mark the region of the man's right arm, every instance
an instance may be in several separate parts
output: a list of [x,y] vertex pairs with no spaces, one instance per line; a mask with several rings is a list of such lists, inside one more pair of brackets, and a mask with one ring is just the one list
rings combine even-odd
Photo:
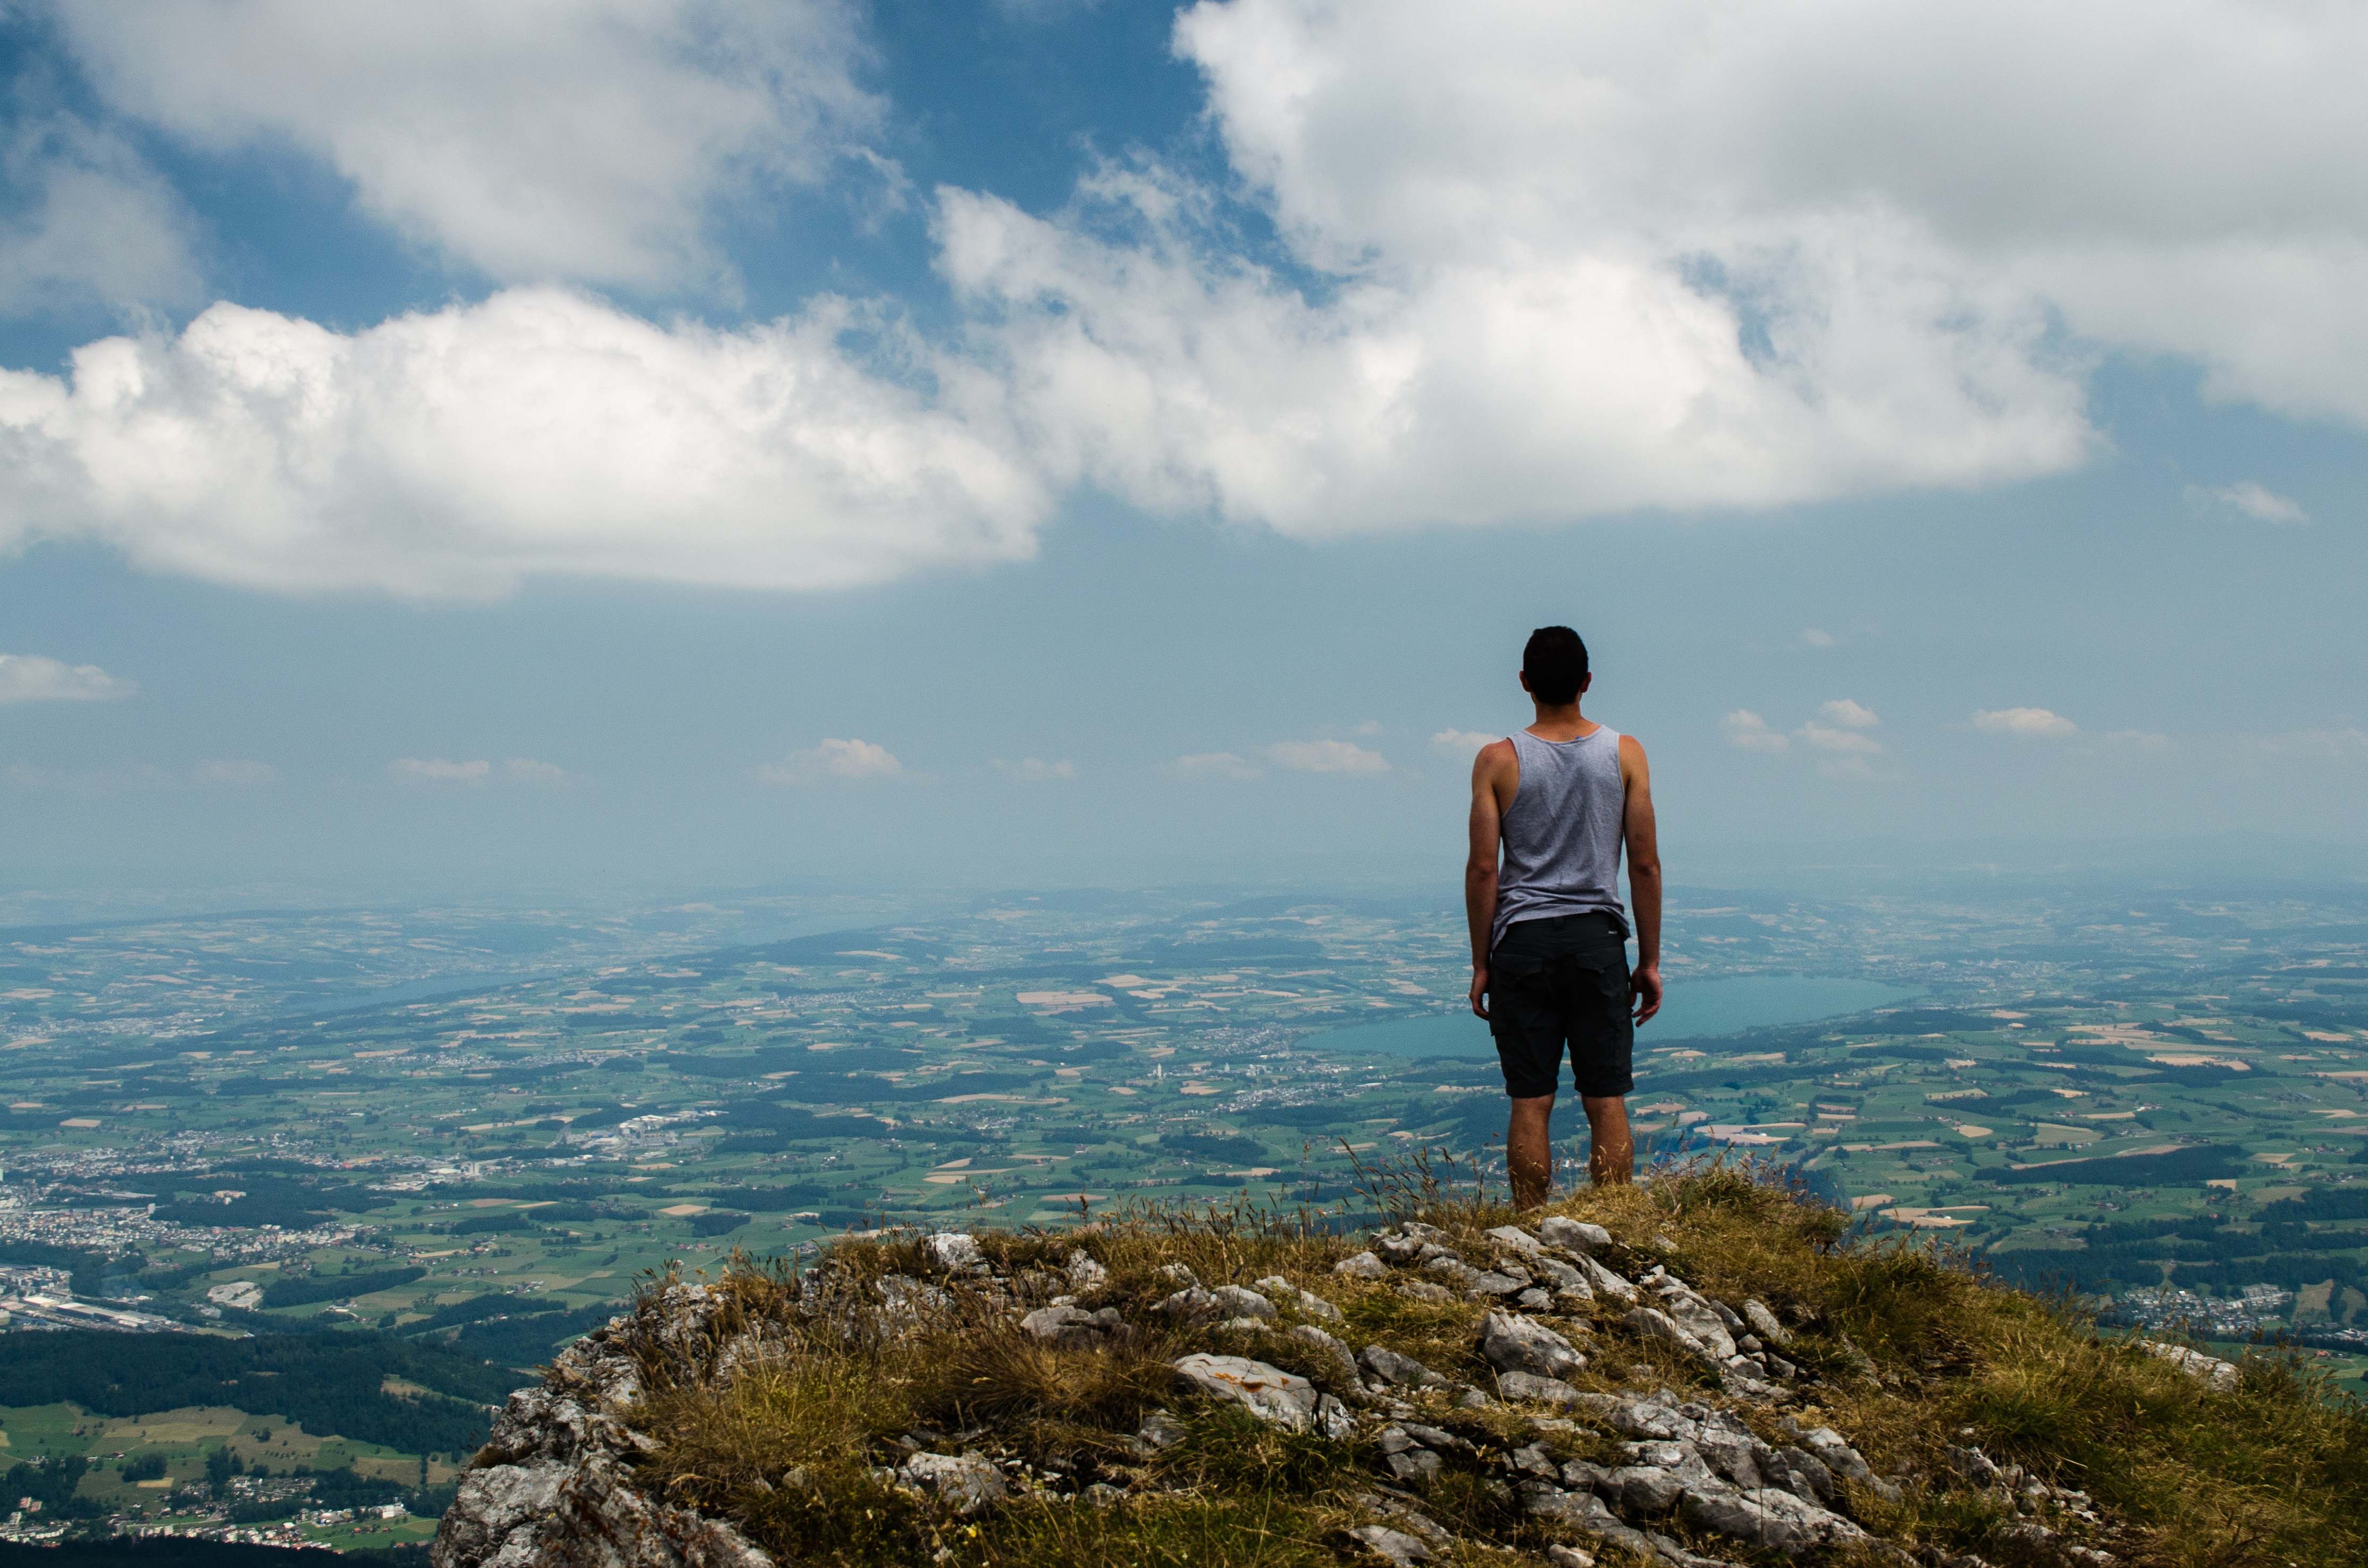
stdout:
[[1473,957],[1473,976],[1469,991],[1470,1006],[1476,1016],[1486,1019],[1490,943],[1497,900],[1501,810],[1498,787],[1505,770],[1517,766],[1511,741],[1503,739],[1482,748],[1474,761],[1464,884]]

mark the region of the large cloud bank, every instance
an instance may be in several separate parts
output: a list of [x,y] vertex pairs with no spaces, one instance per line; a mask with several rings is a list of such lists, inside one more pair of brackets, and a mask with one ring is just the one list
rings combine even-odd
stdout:
[[[851,347],[845,305],[739,332],[649,325],[585,297],[534,289],[347,335],[221,306],[181,333],[92,346],[69,380],[17,375],[0,385],[0,538],[95,532],[145,563],[266,586],[478,595],[548,571],[814,588],[1025,553],[1064,486],[1089,483],[1153,510],[1208,512],[1301,535],[1786,504],[1904,488],[1995,484],[2077,466],[2099,443],[2084,408],[2089,364],[2109,348],[2196,364],[2210,392],[2295,416],[2368,424],[2368,168],[2352,153],[2368,136],[2368,11],[2317,0],[1960,6],[1931,0],[1675,0],[1661,6],[1205,0],[1178,17],[1174,48],[1201,72],[1228,168],[1218,177],[1133,158],[1098,170],[1064,211],[1032,214],[982,190],[937,194],[937,263],[964,312],[953,338],[926,348],[892,331]],[[854,85],[860,39],[838,7],[660,0],[543,5],[560,44],[546,71],[507,20],[403,38],[285,0],[167,1],[167,29],[222,14],[264,62],[249,74],[136,46],[105,6],[69,6],[70,31],[120,104],[192,138],[290,137],[348,174],[365,208],[502,278],[638,282],[712,269],[708,213],[753,181],[807,179],[862,142],[881,106]],[[564,97],[556,131],[523,123]]]
[[216,304],[176,338],[108,339],[77,352],[71,386],[48,377],[0,371],[0,540],[79,532],[110,541],[138,564],[266,589],[301,591],[371,587],[422,597],[487,597],[539,573],[795,590],[880,582],[922,562],[1001,561],[1026,554],[1047,504],[1033,472],[904,384],[853,361],[840,343],[846,308],[821,305],[799,320],[728,333],[686,324],[663,329],[570,292],[523,290],[345,335],[268,312]]
[[217,150],[285,144],[316,156],[348,182],[359,205],[417,242],[503,280],[573,279],[643,286],[700,280],[727,266],[710,237],[720,209],[819,180],[874,132],[883,106],[854,80],[863,51],[857,15],[844,0],[415,0],[398,6],[322,4],[317,0],[53,0],[53,11],[84,69],[115,107],[200,146]]

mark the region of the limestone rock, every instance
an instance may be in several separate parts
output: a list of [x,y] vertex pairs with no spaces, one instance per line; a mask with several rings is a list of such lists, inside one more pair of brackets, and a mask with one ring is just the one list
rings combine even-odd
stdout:
[[1709,1301],[1681,1282],[1665,1281],[1656,1292],[1661,1303],[1660,1311],[1685,1331],[1705,1356],[1722,1364],[1737,1355],[1731,1334]]
[[1756,1548],[1789,1554],[1862,1537],[1863,1532],[1849,1521],[1814,1503],[1774,1489],[1752,1490],[1691,1488],[1683,1494],[1679,1504],[1686,1518],[1699,1528],[1725,1535]]
[[2240,1379],[2239,1369],[2232,1363],[2188,1347],[2156,1341],[2137,1341],[2143,1349],[2169,1362],[2216,1391],[2228,1392],[2237,1388]]
[[1269,1319],[1276,1316],[1277,1309],[1268,1297],[1253,1290],[1235,1285],[1222,1285],[1207,1292],[1217,1311],[1225,1316]]
[[1626,1525],[1593,1493],[1568,1492],[1540,1483],[1527,1483],[1520,1489],[1520,1506],[1526,1514],[1561,1523],[1621,1545],[1645,1562],[1654,1561],[1654,1544],[1642,1533]]
[[1497,1379],[1498,1394],[1505,1400],[1549,1404],[1560,1408],[1577,1407],[1584,1396],[1563,1381],[1520,1370],[1500,1373]]
[[1478,1346],[1481,1356],[1501,1372],[1522,1371],[1547,1378],[1563,1378],[1584,1369],[1587,1360],[1563,1335],[1522,1315],[1491,1312],[1483,1321]]
[[1630,1309],[1619,1321],[1619,1327],[1637,1338],[1661,1341],[1697,1357],[1706,1357],[1705,1347],[1692,1335],[1664,1312],[1654,1308],[1642,1306]]
[[[675,1284],[644,1298],[627,1314],[578,1341],[555,1358],[542,1386],[513,1394],[440,1523],[429,1556],[435,1568],[770,1568],[770,1559],[728,1525],[649,1497],[638,1490],[629,1460],[649,1444],[623,1418],[643,1390],[642,1361],[672,1381],[726,1377],[752,1353],[716,1329],[721,1301],[703,1286]],[[629,1336],[640,1358],[622,1348]]]
[[1613,1239],[1609,1232],[1600,1225],[1554,1215],[1540,1221],[1537,1227],[1538,1234],[1546,1244],[1577,1253],[1587,1253],[1612,1245]]
[[1319,1395],[1314,1385],[1306,1380],[1248,1358],[1196,1353],[1179,1358],[1171,1364],[1178,1374],[1197,1390],[1214,1398],[1239,1404],[1258,1418],[1299,1432],[1315,1426]]
[[1319,1381],[1329,1388],[1362,1396],[1366,1392],[1356,1360],[1342,1342],[1326,1331],[1310,1324],[1299,1324],[1289,1331],[1289,1337],[1308,1346],[1326,1373]]
[[1476,1269],[1452,1254],[1443,1253],[1424,1261],[1420,1266],[1425,1272],[1450,1281],[1459,1290],[1470,1290],[1480,1278],[1482,1271]]
[[1453,1293],[1444,1287],[1429,1280],[1408,1279],[1401,1282],[1398,1287],[1401,1293],[1414,1299],[1434,1303],[1449,1303],[1455,1299]]
[[1876,1485],[1878,1479],[1863,1457],[1833,1428],[1821,1426],[1801,1434],[1802,1446],[1820,1460],[1836,1475],[1853,1483],[1871,1487]]
[[1433,1555],[1429,1548],[1418,1539],[1382,1525],[1368,1525],[1351,1528],[1347,1533],[1375,1557],[1397,1568],[1412,1568],[1430,1562]]
[[1742,1311],[1742,1315],[1753,1333],[1768,1343],[1781,1347],[1788,1344],[1792,1336],[1768,1305],[1756,1298],[1746,1300]]
[[1839,1489],[1832,1471],[1820,1460],[1799,1446],[1788,1446],[1775,1451],[1778,1463],[1792,1477],[1793,1484],[1788,1488],[1798,1495],[1810,1496],[1831,1507],[1839,1494]]
[[1365,1250],[1355,1254],[1333,1265],[1333,1272],[1339,1275],[1370,1280],[1387,1278],[1389,1271],[1387,1265],[1372,1251]]
[[1069,1254],[1065,1262],[1065,1270],[1072,1287],[1078,1293],[1087,1292],[1106,1283],[1110,1277],[1108,1268],[1080,1248]]
[[1977,1487],[1987,1487],[1999,1483],[2001,1477],[2000,1468],[1977,1447],[1948,1446],[1943,1453],[1952,1469]]
[[987,1265],[973,1235],[964,1233],[941,1233],[924,1239],[924,1249],[938,1267],[949,1274],[984,1271]]
[[1445,1388],[1451,1386],[1450,1381],[1414,1358],[1376,1344],[1370,1345],[1357,1356],[1358,1363],[1374,1379],[1383,1383],[1416,1388]]
[[1156,1303],[1155,1310],[1167,1316],[1189,1323],[1206,1322],[1218,1316],[1220,1311],[1213,1294],[1195,1284],[1184,1287]]
[[1145,1457],[1176,1445],[1188,1435],[1188,1429],[1180,1420],[1166,1410],[1156,1410],[1144,1420],[1131,1445],[1137,1453]]
[[1631,1464],[1609,1471],[1596,1487],[1623,1517],[1631,1518],[1658,1517],[1674,1507],[1684,1485],[1672,1471],[1655,1466]]
[[1484,1233],[1486,1237],[1529,1257],[1543,1256],[1544,1248],[1538,1238],[1520,1227],[1508,1225],[1493,1228]]
[[898,1470],[900,1480],[932,1495],[960,1514],[968,1515],[1008,1495],[1008,1488],[1000,1473],[990,1462],[974,1453],[953,1456],[924,1451],[911,1455]]
[[1025,1314],[1020,1321],[1022,1331],[1067,1349],[1099,1349],[1124,1336],[1126,1326],[1116,1308],[1103,1308],[1090,1313],[1076,1307],[1057,1305],[1041,1308]]
[[1585,1254],[1579,1254],[1577,1260],[1577,1265],[1595,1294],[1623,1303],[1634,1303],[1640,1298],[1637,1289],[1631,1281]]

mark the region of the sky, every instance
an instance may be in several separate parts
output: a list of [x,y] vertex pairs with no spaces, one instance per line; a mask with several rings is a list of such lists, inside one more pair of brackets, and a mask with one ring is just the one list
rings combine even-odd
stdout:
[[0,35],[0,885],[417,892],[643,886],[1455,878],[1472,750],[1530,718],[1513,674],[1530,628],[1574,624],[1595,654],[1588,713],[1647,746],[1672,880],[1709,883],[1775,867],[2104,863],[2368,870],[2368,671],[2362,480],[2368,472],[2367,11],[2317,0],[1960,6],[1931,0],[1673,0],[1662,6],[1078,0],[563,0],[329,7],[295,0],[6,0]]

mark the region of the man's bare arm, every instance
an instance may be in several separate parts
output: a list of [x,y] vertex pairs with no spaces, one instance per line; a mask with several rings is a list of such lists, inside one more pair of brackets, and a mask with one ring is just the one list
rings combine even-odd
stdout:
[[1619,743],[1625,795],[1623,831],[1639,959],[1631,978],[1636,1024],[1649,1020],[1660,1008],[1663,992],[1660,971],[1660,938],[1662,906],[1662,877],[1647,762],[1643,746],[1632,736],[1623,735]]
[[1486,1019],[1489,948],[1497,899],[1501,812],[1500,785],[1508,769],[1519,767],[1509,740],[1496,742],[1481,749],[1474,762],[1464,886],[1473,956],[1473,978],[1468,994],[1474,1015]]

